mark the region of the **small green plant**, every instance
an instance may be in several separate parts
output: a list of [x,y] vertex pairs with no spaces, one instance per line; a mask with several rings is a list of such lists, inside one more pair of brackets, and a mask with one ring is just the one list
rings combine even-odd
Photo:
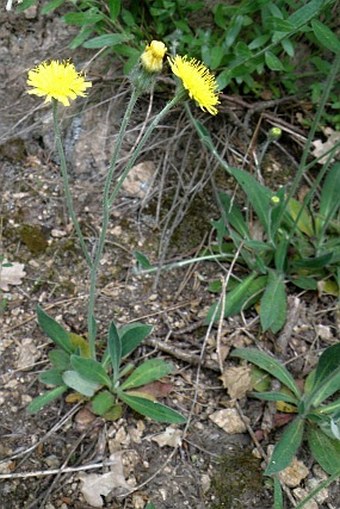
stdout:
[[[222,215],[220,219],[213,222],[218,242],[214,253],[219,259],[236,260],[248,271],[243,278],[230,277],[226,297],[214,305],[209,313],[207,321],[216,320],[223,314],[227,318],[259,302],[261,326],[264,331],[269,330],[276,334],[285,324],[287,311],[287,283],[292,283],[300,288],[326,291],[338,297],[340,290],[340,272],[339,268],[340,256],[340,204],[338,193],[340,182],[340,163],[331,163],[340,143],[336,144],[328,153],[327,161],[319,172],[312,187],[302,202],[297,201],[294,197],[304,173],[316,164],[317,160],[307,163],[310,147],[324,108],[336,78],[340,63],[340,54],[335,58],[333,69],[325,85],[322,98],[315,118],[297,171],[292,183],[274,192],[264,185],[253,175],[242,169],[229,166],[218,153],[207,129],[193,117],[187,105],[188,114],[203,143],[213,154],[227,173],[233,177],[246,195],[249,207],[256,215],[256,236],[254,232],[254,220],[249,214],[249,209],[245,215],[237,205],[235,198],[226,193],[219,193],[219,203]],[[317,188],[321,183],[322,187],[318,206],[314,201]],[[215,282],[209,288],[213,291],[221,291],[221,282]]]
[[49,352],[49,357],[52,367],[39,375],[39,381],[49,386],[55,386],[50,391],[34,399],[29,406],[30,412],[37,412],[44,406],[71,388],[86,399],[90,400],[93,413],[112,420],[118,419],[122,414],[122,402],[137,412],[160,422],[181,423],[186,422],[182,415],[168,407],[155,401],[153,396],[145,386],[168,375],[172,372],[172,366],[161,359],[153,359],[145,361],[137,367],[130,363],[123,366],[122,361],[128,357],[139,345],[151,331],[151,326],[139,323],[130,324],[118,330],[113,322],[110,324],[107,341],[108,346],[100,362],[90,357],[90,350],[88,341],[83,337],[67,331],[42,309],[39,305],[37,309],[38,323],[43,330],[58,347]]
[[[219,193],[219,200],[222,211],[222,217],[213,223],[219,241],[215,251],[232,259],[239,252],[238,263],[249,269],[249,275],[240,280],[235,277],[230,278],[223,312],[225,317],[234,315],[258,302],[262,329],[278,332],[286,322],[286,289],[288,282],[306,290],[318,290],[338,296],[340,291],[339,269],[340,255],[340,222],[338,217],[340,206],[338,191],[340,184],[340,163],[334,163],[323,182],[318,208],[311,203],[312,191],[307,199],[302,203],[292,198],[287,199],[286,190],[282,188],[276,193],[258,182],[256,178],[243,170],[229,167],[229,173],[233,175],[244,192],[258,219],[255,237],[247,218],[228,193]],[[221,282],[215,282],[210,285],[210,289],[215,292],[221,290]],[[209,319],[215,311],[215,305],[209,313]]]
[[266,475],[273,475],[288,467],[306,436],[311,455],[328,474],[340,474],[340,399],[329,401],[340,389],[340,344],[336,344],[327,348],[322,354],[315,369],[310,373],[305,381],[303,393],[299,388],[293,377],[287,369],[273,357],[254,348],[235,349],[231,355],[248,361],[281,382],[281,390],[274,392],[253,392],[251,396],[267,401],[285,402],[296,407],[296,417],[287,427],[275,447],[265,472]]
[[97,322],[95,310],[97,278],[105,244],[112,206],[130,170],[135,163],[143,147],[162,118],[177,104],[188,99],[188,91],[201,108],[216,115],[219,102],[215,78],[203,64],[177,55],[169,61],[171,69],[178,79],[178,85],[173,97],[146,127],[144,134],[113,186],[113,178],[117,160],[125,133],[136,103],[141,94],[149,91],[162,67],[166,47],[162,41],[152,41],[145,49],[130,77],[132,92],[121,124],[104,185],[102,196],[101,228],[94,253],[89,250],[74,209],[58,116],[58,103],[69,106],[70,100],[85,96],[92,83],[86,80],[84,75],[76,71],[74,64],[69,61],[60,62],[55,60],[42,63],[28,72],[28,93],[42,97],[52,104],[55,135],[67,209],[79,241],[81,250],[89,270],[89,290],[87,316],[87,339],[67,331],[38,305],[37,309],[38,321],[42,329],[58,347],[50,352],[51,368],[39,375],[40,381],[55,388],[33,400],[29,406],[30,412],[35,412],[70,389],[89,399],[94,413],[112,419],[121,416],[121,402],[126,404],[139,413],[159,421],[182,424],[186,419],[177,412],[154,401],[146,386],[170,373],[173,368],[167,363],[158,359],[146,361],[136,368],[132,363],[122,364],[152,329],[148,325],[138,324],[117,328],[114,321],[110,323],[107,339],[107,347],[103,354],[97,331]]

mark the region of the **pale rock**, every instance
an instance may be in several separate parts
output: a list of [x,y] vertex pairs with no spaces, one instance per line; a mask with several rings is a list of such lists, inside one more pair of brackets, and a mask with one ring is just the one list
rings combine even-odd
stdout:
[[[293,491],[294,496],[299,500],[303,500],[308,494],[309,493],[305,490],[301,488],[295,488]],[[316,501],[313,499],[305,503],[304,508],[305,509],[318,509],[318,505]]]
[[293,488],[299,486],[300,482],[307,477],[309,473],[309,469],[305,466],[303,462],[294,457],[294,458],[290,465],[279,473],[279,477],[281,481],[289,487]]
[[143,199],[146,195],[150,189],[154,178],[155,170],[155,166],[153,161],[144,161],[134,166],[129,172],[122,186],[124,191],[128,196]]
[[209,414],[209,419],[224,430],[226,433],[231,434],[244,433],[247,429],[245,424],[239,415],[237,410],[234,408],[230,408],[228,409],[224,409],[216,411],[210,415]]

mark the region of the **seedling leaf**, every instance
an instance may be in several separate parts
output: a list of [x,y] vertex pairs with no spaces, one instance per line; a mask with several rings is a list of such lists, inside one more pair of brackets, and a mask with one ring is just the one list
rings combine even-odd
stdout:
[[231,356],[234,357],[239,357],[248,361],[256,365],[265,371],[269,373],[280,381],[292,391],[295,396],[299,399],[301,398],[301,394],[292,376],[284,366],[278,361],[273,357],[264,352],[261,351],[254,348],[240,348],[232,351]]

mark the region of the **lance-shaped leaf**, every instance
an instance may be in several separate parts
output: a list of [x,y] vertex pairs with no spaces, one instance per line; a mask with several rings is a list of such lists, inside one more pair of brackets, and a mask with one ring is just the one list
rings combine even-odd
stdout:
[[72,368],[84,379],[97,384],[106,386],[110,388],[112,384],[110,378],[101,364],[93,359],[83,358],[76,355],[72,355],[70,359]]
[[268,282],[260,303],[260,314],[261,324],[263,331],[271,330],[274,333],[278,332],[283,326],[286,320],[287,310],[287,300],[283,275],[275,271],[270,271],[268,277]]
[[158,359],[152,359],[146,361],[135,369],[127,379],[121,386],[121,390],[125,390],[142,386],[152,382],[158,380],[172,372],[173,368],[171,364],[167,363],[162,360]]
[[256,398],[267,401],[282,401],[296,405],[298,404],[298,400],[294,396],[290,395],[280,392],[276,392],[272,391],[274,392],[266,392],[260,393],[256,392],[250,393],[250,395]]
[[119,376],[119,369],[121,361],[122,355],[122,345],[120,337],[117,329],[115,325],[114,321],[112,321],[109,328],[108,339],[108,349],[110,357],[113,373],[113,381],[114,385],[117,381]]
[[94,382],[86,379],[81,376],[77,371],[69,370],[62,374],[63,381],[68,387],[85,396],[90,398],[100,389],[101,385]]
[[289,466],[302,442],[304,427],[304,421],[301,417],[297,417],[293,422],[288,425],[275,448],[274,449],[270,461],[264,475],[271,475],[279,472]]
[[128,355],[137,348],[140,344],[151,332],[153,328],[151,325],[139,323],[132,323],[122,327],[119,332],[121,338],[122,346],[122,358]]
[[284,366],[278,361],[273,357],[264,352],[261,351],[254,348],[240,348],[232,351],[231,356],[234,357],[239,357],[248,361],[254,364],[270,374],[279,380],[292,391],[295,396],[299,399],[301,398],[301,394],[292,376]]
[[69,333],[57,322],[51,317],[38,305],[37,308],[37,316],[39,325],[52,341],[66,352],[70,353],[74,352],[74,348],[70,340]]
[[174,423],[180,424],[185,423],[186,419],[178,412],[166,406],[148,399],[143,398],[129,395],[122,391],[120,391],[118,395],[120,399],[130,407],[137,412],[158,422]]
[[340,470],[340,441],[336,439],[332,439],[325,434],[317,425],[309,426],[307,434],[309,447],[314,458],[327,473],[332,474]]
[[60,396],[65,392],[69,389],[68,388],[65,384],[61,386],[57,387],[33,399],[31,403],[29,404],[28,408],[28,412],[33,414],[37,412],[43,408],[43,407],[51,402]]

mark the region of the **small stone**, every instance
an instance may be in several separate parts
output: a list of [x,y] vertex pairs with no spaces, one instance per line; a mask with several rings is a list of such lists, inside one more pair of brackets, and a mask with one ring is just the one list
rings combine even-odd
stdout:
[[155,172],[155,166],[153,161],[144,161],[134,166],[130,171],[122,186],[123,189],[126,194],[132,197],[139,198],[144,198],[150,189],[153,179]]
[[279,473],[279,477],[281,481],[289,487],[293,488],[298,486],[302,480],[306,478],[309,473],[309,469],[305,466],[303,462],[294,457],[293,461],[289,466]]
[[89,427],[96,418],[96,417],[89,409],[85,407],[80,410],[77,413],[74,420],[76,427],[77,431],[82,432],[89,428]]
[[[305,490],[301,488],[295,488],[293,491],[293,493],[298,500],[303,500],[308,494],[309,493]],[[318,509],[318,505],[316,501],[312,499],[304,504],[304,509]]]
[[245,424],[239,415],[235,408],[230,408],[228,409],[219,410],[213,413],[209,416],[210,420],[223,429],[226,433],[231,434],[244,433],[247,429]]

